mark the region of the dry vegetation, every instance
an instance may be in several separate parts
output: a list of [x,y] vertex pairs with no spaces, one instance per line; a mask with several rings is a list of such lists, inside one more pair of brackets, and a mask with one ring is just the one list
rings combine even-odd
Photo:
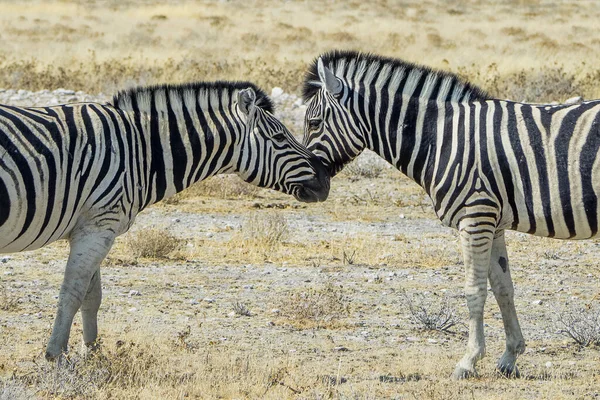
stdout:
[[[446,297],[446,290],[459,293],[464,280],[456,233],[440,226],[423,191],[387,165],[369,160],[351,165],[333,181],[329,201],[307,206],[281,194],[252,187],[234,176],[214,177],[143,212],[131,232],[119,238],[103,269],[104,300],[100,316],[101,347],[97,354],[80,353],[81,319],[72,328],[70,360],[60,367],[43,361],[43,348],[49,336],[68,248],[61,242],[35,252],[14,254],[0,264],[0,399],[112,399],[247,398],[348,399],[410,398],[427,399],[591,398],[599,396],[598,242],[559,242],[509,232],[507,239],[517,294],[516,303],[529,348],[518,365],[525,379],[508,381],[494,373],[494,362],[504,349],[502,320],[491,295],[486,310],[488,356],[480,362],[480,379],[454,383],[447,378],[464,350],[465,303],[462,296]],[[206,79],[250,79],[269,89],[275,85],[297,94],[306,65],[317,53],[334,48],[350,48],[393,56],[460,73],[499,97],[540,102],[576,97],[600,98],[598,8],[593,2],[525,0],[503,2],[457,1],[297,1],[95,1],[0,2],[0,87],[33,90],[61,87],[95,93],[131,85]]]
[[494,2],[460,0],[449,4],[435,0],[398,2],[387,0],[364,2],[277,1],[211,1],[173,0],[166,2],[129,0],[125,1],[30,1],[25,3],[0,2],[0,87],[36,90],[62,87],[94,93],[109,92],[131,85],[195,80],[246,79],[254,81],[268,89],[276,85],[297,93],[306,66],[319,52],[339,48],[374,52],[460,73],[499,97],[538,102],[563,100],[574,95],[590,98],[600,97],[598,65],[600,41],[596,34],[600,11],[594,2],[574,2],[545,0]]

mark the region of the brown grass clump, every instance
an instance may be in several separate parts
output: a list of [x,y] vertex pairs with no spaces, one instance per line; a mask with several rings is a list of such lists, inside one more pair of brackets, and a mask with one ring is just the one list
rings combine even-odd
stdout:
[[243,223],[241,232],[244,243],[247,246],[253,247],[261,251],[269,251],[281,244],[288,236],[289,230],[285,217],[282,214],[275,212],[269,212],[265,213],[254,213],[247,217]]
[[348,316],[350,312],[350,301],[341,287],[329,283],[325,286],[320,288],[310,288],[306,290],[292,292],[284,301],[281,305],[281,316],[288,322],[296,327],[304,329],[316,327],[321,328],[335,327],[340,319]]
[[149,228],[140,230],[127,236],[125,240],[125,244],[127,249],[132,256],[136,258],[162,258],[166,257],[171,253],[179,248],[182,242],[182,240],[174,236],[164,229]]
[[15,310],[18,306],[18,298],[8,291],[4,282],[0,280],[0,310],[5,311]]

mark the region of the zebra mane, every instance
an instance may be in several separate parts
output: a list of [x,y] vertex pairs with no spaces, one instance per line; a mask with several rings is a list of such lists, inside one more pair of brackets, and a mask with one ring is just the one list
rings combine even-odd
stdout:
[[[128,111],[150,111],[150,106],[156,96],[164,96],[166,102],[177,103],[181,105],[186,101],[192,100],[195,102],[201,96],[208,99],[213,97],[219,99],[225,94],[230,98],[235,91],[252,88],[256,95],[256,105],[262,109],[271,113],[274,113],[274,106],[272,101],[264,91],[251,82],[239,81],[216,81],[214,82],[196,82],[172,85],[174,84],[157,85],[141,87],[134,87],[126,90],[120,91],[113,97],[111,104],[117,108]],[[172,104],[176,109],[176,104]]]
[[333,73],[351,86],[355,83],[362,80],[368,80],[374,83],[382,84],[396,80],[406,80],[405,87],[411,87],[414,93],[421,97],[438,98],[440,92],[444,94],[445,101],[464,101],[490,99],[491,97],[483,90],[459,77],[458,75],[407,62],[402,60],[354,51],[333,50],[319,56],[314,60],[306,73],[302,93],[304,101],[311,99],[321,88],[317,67],[318,58],[322,59],[325,66],[331,69]]

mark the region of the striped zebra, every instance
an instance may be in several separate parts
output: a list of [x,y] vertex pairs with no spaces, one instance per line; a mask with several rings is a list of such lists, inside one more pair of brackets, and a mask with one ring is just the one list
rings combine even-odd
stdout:
[[465,291],[469,312],[469,337],[466,353],[456,367],[452,377],[459,379],[476,375],[476,362],[485,355],[483,315],[488,279],[501,311],[506,335],[506,349],[496,367],[508,376],[517,376],[516,359],[526,348],[515,309],[513,285],[509,268],[504,233],[507,229],[561,239],[584,239],[596,236],[599,228],[600,193],[600,101],[591,101],[581,104],[552,106],[527,104],[493,99],[483,91],[453,75],[394,59],[348,51],[333,51],[319,56],[310,67],[304,83],[303,96],[308,105],[305,120],[304,144],[320,158],[332,177],[365,148],[371,149],[416,182],[427,192],[442,223],[459,231],[466,273]]
[[303,202],[324,201],[328,195],[329,177],[318,159],[304,148],[273,115],[273,105],[264,92],[249,82],[216,82],[136,88],[116,94],[111,104],[82,103],[40,108],[22,108],[0,105],[0,253],[37,249],[62,238],[70,242],[70,252],[60,293],[54,326],[46,351],[46,359],[54,359],[66,350],[73,318],[79,308],[82,314],[84,343],[91,347],[97,338],[97,314],[101,301],[100,264],[109,251],[116,237],[129,229],[138,213],[148,206],[185,189],[192,184],[219,173],[236,173],[247,182],[291,194]]

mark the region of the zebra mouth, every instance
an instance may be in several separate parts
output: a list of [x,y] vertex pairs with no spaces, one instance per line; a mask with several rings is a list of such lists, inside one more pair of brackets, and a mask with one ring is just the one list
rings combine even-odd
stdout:
[[330,188],[330,178],[327,170],[319,160],[315,157],[313,164],[316,173],[316,177],[302,183],[294,195],[296,199],[302,202],[321,202],[326,200],[328,196]]
[[310,203],[315,202],[321,202],[326,200],[328,196],[329,188],[322,187],[319,182],[317,187],[309,187],[305,184],[293,195],[298,201]]

